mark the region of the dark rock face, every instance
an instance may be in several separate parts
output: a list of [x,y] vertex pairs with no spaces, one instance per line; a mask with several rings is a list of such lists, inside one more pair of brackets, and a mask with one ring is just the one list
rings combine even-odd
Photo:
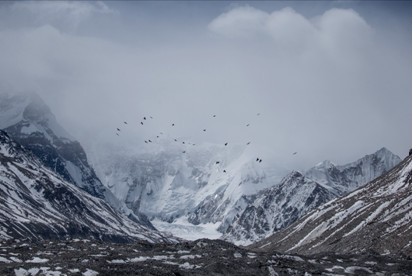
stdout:
[[0,210],[0,240],[14,238],[22,238],[33,241],[48,240],[60,240],[68,238],[88,238],[106,241],[121,242],[144,240],[155,242],[173,240],[158,232],[144,227],[140,224],[135,223],[117,212],[102,199],[95,197],[66,181],[62,177],[43,165],[42,161],[30,151],[11,139],[5,132],[0,130]]
[[13,240],[0,243],[1,257],[0,275],[7,275],[29,275],[29,271],[38,271],[45,275],[63,274],[68,275],[286,275],[409,275],[412,270],[412,261],[400,256],[380,256],[375,254],[355,255],[321,255],[309,257],[285,254],[256,252],[240,248],[222,241],[204,239],[191,242],[184,242],[177,244],[153,244],[142,242],[126,244],[117,244],[86,240],[69,240],[57,242],[50,242],[28,243],[22,240]]
[[351,193],[330,202],[310,212],[287,228],[251,246],[253,248],[266,251],[277,250],[284,252],[304,254],[313,254],[331,252],[342,254],[354,253],[359,254],[370,251],[376,252],[380,254],[403,254],[412,257],[412,221],[411,217],[412,209],[412,156],[409,156],[394,168],[385,174]]

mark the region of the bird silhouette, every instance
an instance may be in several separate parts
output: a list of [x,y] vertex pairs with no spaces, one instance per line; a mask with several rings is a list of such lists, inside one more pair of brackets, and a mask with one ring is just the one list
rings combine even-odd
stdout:
[[127,125],[127,122],[125,120],[124,123],[125,124]]
[[216,161],[216,164],[219,164],[220,162],[221,161]]
[[206,132],[206,129],[203,129],[204,132]]
[[152,143],[152,142],[149,138],[148,142]]
[[140,122],[141,125],[144,125],[143,122]]
[[226,173],[226,170],[223,170],[224,173]]
[[213,115],[213,117],[216,117],[216,115]]
[[298,152],[294,152],[293,155],[296,155],[297,153]]
[[172,122],[172,126],[175,126],[174,122],[173,124]]
[[249,124],[245,125],[248,127],[251,125]]
[[227,142],[223,145],[227,146],[228,144],[228,142]]
[[143,117],[144,120],[146,120],[146,117]]
[[246,145],[250,145],[251,142],[250,141],[246,143]]
[[117,131],[121,131],[118,127],[117,130]]

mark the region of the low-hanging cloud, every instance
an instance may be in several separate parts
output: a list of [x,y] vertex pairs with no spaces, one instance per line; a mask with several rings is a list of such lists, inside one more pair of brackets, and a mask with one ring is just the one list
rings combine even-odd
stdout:
[[[120,28],[126,25],[121,16],[107,17],[115,33],[107,32],[103,36],[76,34],[84,22],[91,22],[106,10],[94,2],[84,2],[94,11],[82,15],[76,28],[72,29],[64,16],[38,22],[31,21],[22,27],[9,23],[8,28],[0,29],[0,86],[3,90],[34,91],[42,95],[64,127],[86,146],[98,146],[97,140],[113,143],[122,143],[127,147],[143,147],[145,140],[163,131],[173,137],[182,137],[195,143],[243,143],[251,141],[260,155],[272,156],[292,168],[305,168],[327,158],[340,162],[347,162],[385,146],[399,154],[407,149],[411,133],[404,119],[412,116],[409,105],[412,100],[412,93],[407,92],[412,85],[409,74],[412,70],[412,58],[407,41],[388,40],[386,33],[374,28],[356,11],[349,9],[330,9],[310,18],[290,8],[267,11],[247,6],[235,8],[225,13],[211,15],[208,24],[193,24],[184,35],[174,36],[169,25],[165,32],[159,26],[159,15],[155,14],[141,23],[147,30],[135,33]],[[24,17],[28,11],[21,7],[15,9],[13,21]],[[129,37],[136,36],[136,42],[125,42],[116,36],[120,31]],[[144,116],[154,116],[143,128],[139,123]],[[122,127],[121,137],[117,137],[115,131],[118,126]],[[88,25],[90,34],[102,34]],[[105,4],[109,10],[115,10],[109,3]],[[8,12],[18,2],[6,7]],[[153,37],[162,39],[163,43],[158,43]],[[48,13],[37,10],[38,15]]]

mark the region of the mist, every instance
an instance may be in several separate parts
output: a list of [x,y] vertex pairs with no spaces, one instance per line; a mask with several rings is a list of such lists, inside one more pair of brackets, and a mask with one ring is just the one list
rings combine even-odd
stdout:
[[36,92],[45,100],[63,127],[81,142],[87,151],[105,151],[109,145],[137,153],[152,151],[144,141],[162,135],[165,140],[177,139],[197,144],[207,143],[244,145],[249,142],[260,157],[273,159],[289,168],[305,169],[327,158],[341,165],[386,147],[403,158],[411,147],[412,130],[408,121],[412,114],[411,104],[412,71],[411,30],[408,24],[410,5],[404,2],[362,5],[358,2],[313,2],[313,8],[305,2],[194,2],[51,2],[8,2],[0,4],[0,89],[8,93]]

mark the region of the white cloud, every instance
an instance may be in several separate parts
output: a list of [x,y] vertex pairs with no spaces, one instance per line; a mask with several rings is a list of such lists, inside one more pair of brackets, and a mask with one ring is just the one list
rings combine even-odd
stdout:
[[264,32],[265,24],[267,22],[269,15],[265,12],[255,8],[248,6],[241,6],[222,14],[211,22],[209,26],[210,29],[215,32],[229,37],[249,37],[256,34]]
[[273,39],[274,44],[284,48],[305,50],[308,47],[322,47],[338,49],[344,46],[356,47],[364,41],[366,36],[370,35],[371,29],[361,16],[353,10],[349,9],[332,9],[327,11],[319,17],[313,18],[306,18],[289,7],[270,13],[254,8],[247,6],[243,6],[234,8],[228,12],[222,14],[213,20],[209,25],[209,29],[214,32],[229,38],[233,38],[248,39],[257,35],[269,37]]

